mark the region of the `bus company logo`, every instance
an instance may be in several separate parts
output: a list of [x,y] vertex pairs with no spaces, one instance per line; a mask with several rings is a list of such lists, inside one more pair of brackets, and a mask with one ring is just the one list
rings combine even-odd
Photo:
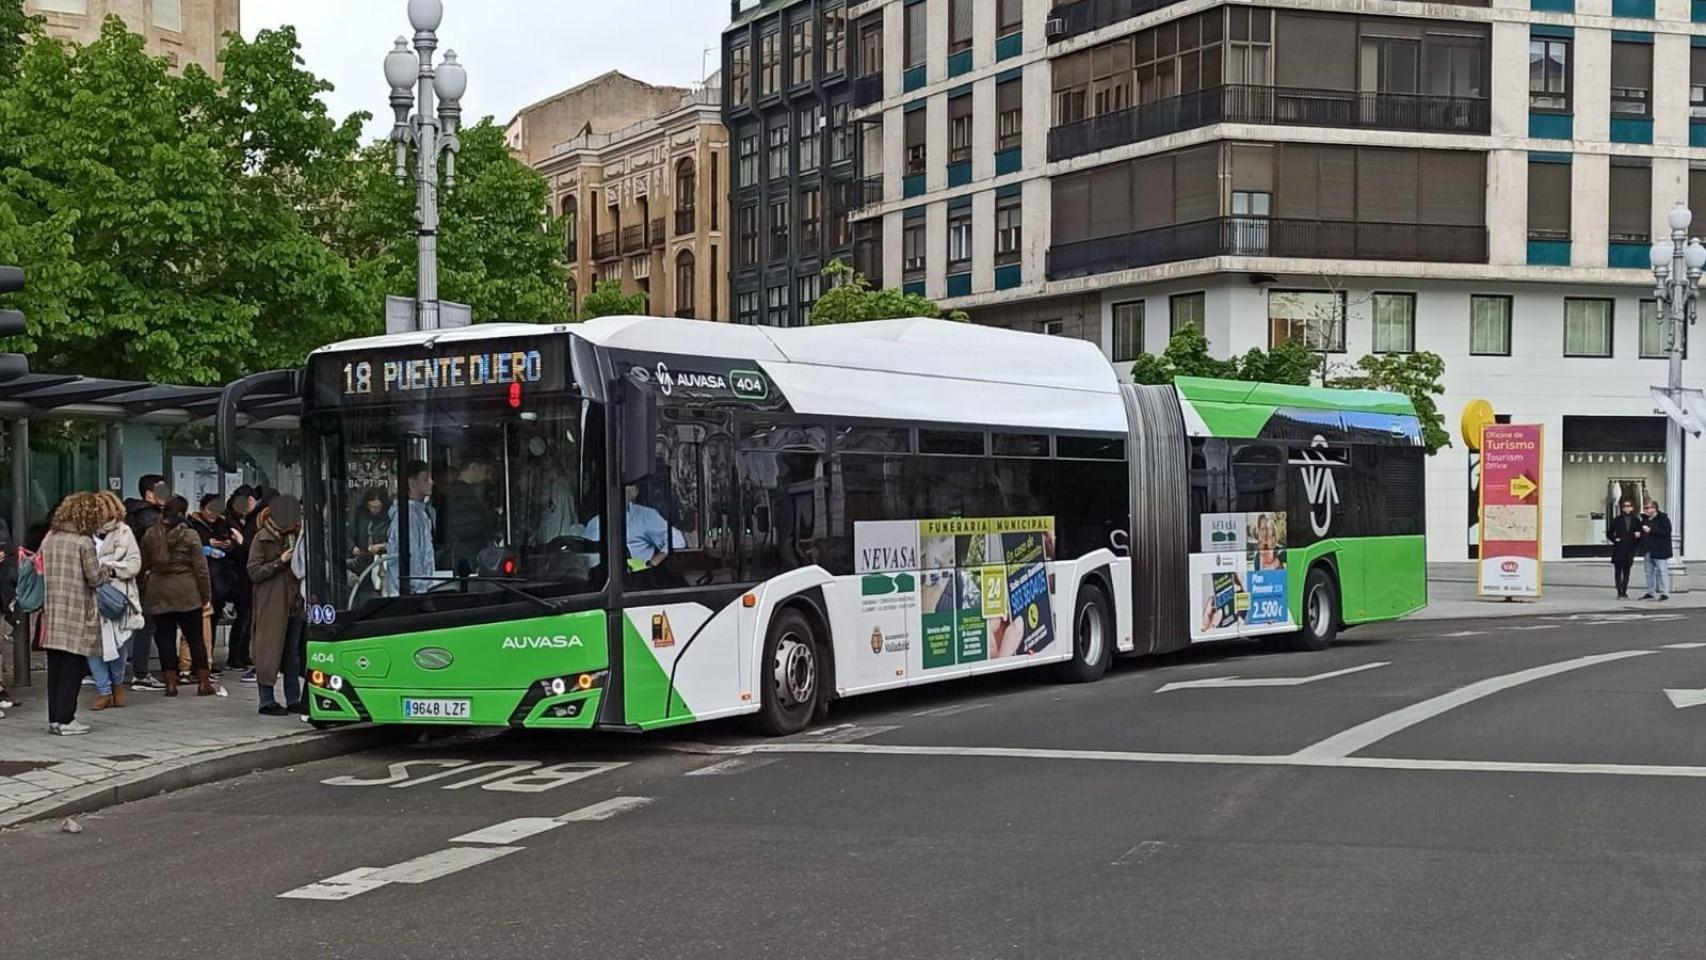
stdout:
[[1334,461],[1325,448],[1327,443],[1324,437],[1318,435],[1313,438],[1310,448],[1301,452],[1303,464],[1301,471],[1306,495],[1311,506],[1309,518],[1311,527],[1317,537],[1327,536],[1333,524],[1333,510],[1340,500],[1333,469],[1344,465]]
[[704,392],[729,392],[730,388],[726,379],[721,375],[713,373],[695,372],[672,372],[666,363],[660,361],[656,366],[655,377],[662,395],[671,396],[677,387]]
[[871,637],[870,644],[873,654],[881,654],[883,646],[883,635],[880,628],[874,628]]
[[579,636],[553,635],[551,636],[508,636],[502,641],[501,650],[566,649],[585,646]]
[[417,650],[413,656],[414,663],[422,669],[431,671],[445,669],[453,663],[454,657],[449,651],[442,648],[430,647]]

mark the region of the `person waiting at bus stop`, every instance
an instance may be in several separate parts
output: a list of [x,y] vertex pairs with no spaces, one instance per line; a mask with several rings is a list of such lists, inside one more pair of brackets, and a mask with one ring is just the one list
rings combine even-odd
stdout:
[[1640,599],[1666,601],[1670,599],[1670,574],[1668,564],[1673,552],[1672,539],[1672,526],[1669,517],[1661,511],[1656,500],[1648,500],[1645,505],[1642,525],[1636,535],[1640,540],[1645,558],[1647,593]]
[[[301,503],[293,496],[279,495],[264,508],[249,554],[248,575],[253,585],[252,644],[260,715],[281,716],[300,711],[302,667],[299,644],[294,641],[302,627],[303,605],[296,563],[296,539],[302,519]],[[282,671],[286,706],[276,702],[274,687]]]
[[1631,569],[1639,551],[1641,518],[1637,515],[1634,502],[1625,498],[1620,505],[1620,513],[1607,524],[1606,536],[1612,547],[1612,564],[1614,568],[1614,586],[1618,598],[1626,599]]
[[[625,486],[626,499],[625,528],[628,565],[631,572],[642,573],[656,570],[664,564],[672,550],[685,548],[685,539],[679,530],[673,528],[657,509],[638,502],[640,488],[636,483]],[[586,525],[585,534],[587,539],[597,541],[601,535],[601,518],[595,516]]]
[[[385,552],[391,559],[385,571],[385,595],[398,596],[401,575],[398,569],[399,562],[407,561],[411,593],[424,593],[432,588],[437,567],[434,549],[435,510],[428,501],[433,491],[433,480],[429,465],[423,461],[411,461],[405,469],[406,503],[393,504]],[[399,524],[399,510],[407,510],[408,556],[402,557]]]

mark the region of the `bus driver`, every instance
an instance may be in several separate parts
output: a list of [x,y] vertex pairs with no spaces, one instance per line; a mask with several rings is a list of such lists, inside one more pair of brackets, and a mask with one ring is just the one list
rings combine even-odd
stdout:
[[[626,540],[630,570],[641,571],[659,566],[667,559],[671,550],[686,548],[685,538],[681,532],[672,528],[658,510],[638,502],[640,486],[631,484],[625,487],[627,503],[625,514]],[[586,539],[597,541],[601,534],[601,518],[593,517],[586,526]]]

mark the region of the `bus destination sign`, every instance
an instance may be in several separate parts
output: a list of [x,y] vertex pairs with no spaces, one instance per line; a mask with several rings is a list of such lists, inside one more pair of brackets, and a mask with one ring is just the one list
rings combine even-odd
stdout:
[[561,389],[566,385],[565,356],[561,341],[530,340],[498,344],[447,345],[435,350],[412,345],[392,351],[374,351],[321,357],[316,372],[316,395],[322,400],[345,404],[382,403],[415,400],[470,399],[504,394],[513,383],[536,389]]

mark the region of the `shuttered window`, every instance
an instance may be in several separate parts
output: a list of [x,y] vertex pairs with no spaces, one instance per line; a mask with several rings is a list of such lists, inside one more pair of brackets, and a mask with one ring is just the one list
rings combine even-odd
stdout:
[[1357,43],[1358,23],[1355,17],[1316,15],[1283,10],[1277,13],[1275,26],[1274,61],[1275,84],[1282,87],[1297,87],[1324,90],[1351,91],[1358,89],[1358,50]]
[[970,49],[973,43],[973,28],[974,0],[950,0],[949,35],[949,52],[953,53]]
[[1572,167],[1568,164],[1533,161],[1529,162],[1528,235],[1531,240],[1569,240],[1571,227],[1571,179]]
[[1276,147],[1264,144],[1234,144],[1231,149],[1231,186],[1234,191],[1243,191],[1272,193],[1275,188],[1275,161]]
[[1651,116],[1652,60],[1652,43],[1613,42],[1611,54],[1611,115],[1640,118]]
[[1090,212],[1090,236],[1097,238],[1115,236],[1130,232],[1132,228],[1132,185],[1131,170],[1127,163],[1096,169],[1091,175]]
[[1052,240],[1057,244],[1074,242],[1089,238],[1090,215],[1089,211],[1090,179],[1089,174],[1077,174],[1070,176],[1054,178],[1052,185]]
[[928,163],[926,131],[927,109],[916,109],[904,113],[904,142],[906,153],[906,175],[915,175],[924,173]]
[[1613,164],[1610,168],[1609,193],[1609,239],[1614,242],[1648,242],[1651,234],[1652,208],[1651,170],[1650,166],[1640,166]]
[[1137,186],[1138,207],[1134,214],[1134,230],[1143,230],[1173,223],[1174,189],[1174,166],[1172,156],[1157,156],[1136,161],[1132,166],[1133,179]]
[[1174,185],[1175,193],[1175,222],[1183,223],[1213,218],[1220,214],[1220,192],[1218,147],[1211,145],[1183,151],[1175,155]]
[[927,4],[922,0],[916,0],[904,7],[904,64],[908,69],[924,65],[927,57]]
[[1421,151],[1419,183],[1423,186],[1418,198],[1418,221],[1429,224],[1480,225],[1485,224],[1485,159],[1483,155],[1465,152],[1439,151]]
[[1279,149],[1276,207],[1277,214],[1280,218],[1307,220],[1318,219],[1319,147],[1307,144],[1284,144]]
[[1357,219],[1356,172],[1356,149],[1348,147],[1324,146],[1319,149],[1318,213],[1321,220],[1351,221]]
[[1706,167],[1692,166],[1689,171],[1688,188],[1688,204],[1691,211],[1700,211],[1699,217],[1706,217]]
[[1417,223],[1418,151],[1374,148],[1361,148],[1358,152],[1357,187],[1358,221],[1388,223]]

